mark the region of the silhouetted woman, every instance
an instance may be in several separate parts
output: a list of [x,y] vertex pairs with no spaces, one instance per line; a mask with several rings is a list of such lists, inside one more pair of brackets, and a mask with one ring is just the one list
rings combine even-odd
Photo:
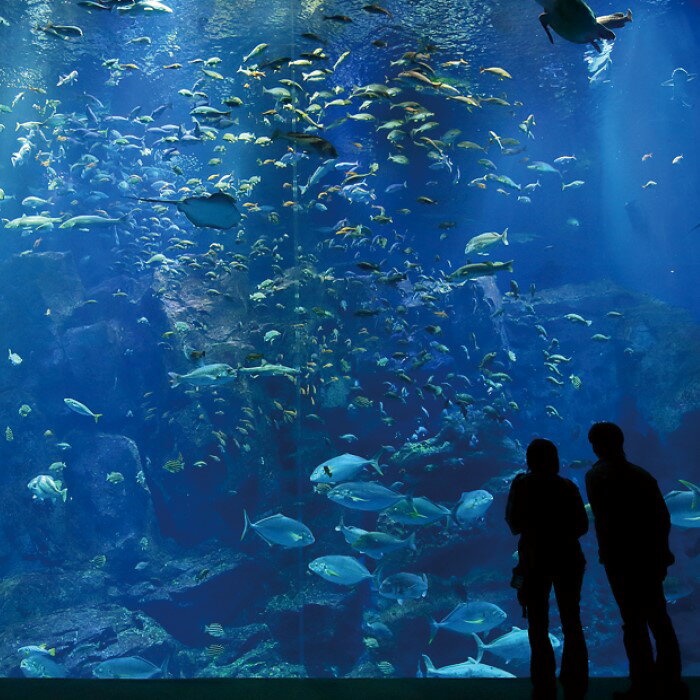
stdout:
[[588,656],[580,618],[580,597],[585,561],[578,539],[588,531],[588,519],[579,490],[573,482],[559,476],[559,459],[556,446],[550,440],[534,439],[527,448],[528,473],[518,474],[512,483],[507,504],[506,519],[513,533],[520,536],[518,547],[518,565],[514,570],[513,584],[518,590],[518,599],[529,622],[528,633],[531,649],[531,678],[533,685],[533,698],[547,700],[556,698],[556,662],[549,636],[549,597],[553,586],[559,610],[564,638],[560,678],[567,699],[584,698],[588,683]]

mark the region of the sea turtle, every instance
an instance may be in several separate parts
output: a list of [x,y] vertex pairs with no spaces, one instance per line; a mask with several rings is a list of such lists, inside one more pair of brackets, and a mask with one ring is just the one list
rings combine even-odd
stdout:
[[554,43],[550,28],[563,38],[573,43],[584,44],[591,43],[598,53],[602,51],[597,40],[600,39],[615,40],[615,33],[598,22],[594,13],[584,0],[536,0],[545,10],[539,17],[541,23],[546,32],[550,42]]

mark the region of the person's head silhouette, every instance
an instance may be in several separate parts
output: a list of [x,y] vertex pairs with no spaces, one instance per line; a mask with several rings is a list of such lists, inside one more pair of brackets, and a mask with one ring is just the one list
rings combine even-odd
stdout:
[[558,452],[556,446],[550,440],[538,438],[532,441],[528,446],[526,453],[526,459],[529,471],[534,474],[541,475],[556,475],[559,471],[560,466]]
[[625,459],[625,453],[623,448],[624,442],[624,435],[620,427],[613,423],[609,422],[596,422],[591,427],[588,434],[588,439],[595,454],[601,459]]

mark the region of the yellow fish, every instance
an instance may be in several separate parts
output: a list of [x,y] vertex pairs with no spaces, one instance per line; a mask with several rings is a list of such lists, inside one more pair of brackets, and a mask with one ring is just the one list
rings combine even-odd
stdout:
[[480,73],[490,73],[496,76],[500,79],[512,79],[512,75],[502,68],[498,67],[480,67]]

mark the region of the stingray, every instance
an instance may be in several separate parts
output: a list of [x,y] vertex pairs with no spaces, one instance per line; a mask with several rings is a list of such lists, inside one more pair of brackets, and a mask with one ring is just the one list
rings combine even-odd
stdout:
[[176,205],[178,210],[183,213],[192,224],[197,227],[222,229],[223,230],[233,228],[241,219],[241,214],[236,205],[236,201],[234,197],[223,192],[217,192],[210,195],[188,197],[181,200],[173,200],[142,198],[137,198],[141,201]]

